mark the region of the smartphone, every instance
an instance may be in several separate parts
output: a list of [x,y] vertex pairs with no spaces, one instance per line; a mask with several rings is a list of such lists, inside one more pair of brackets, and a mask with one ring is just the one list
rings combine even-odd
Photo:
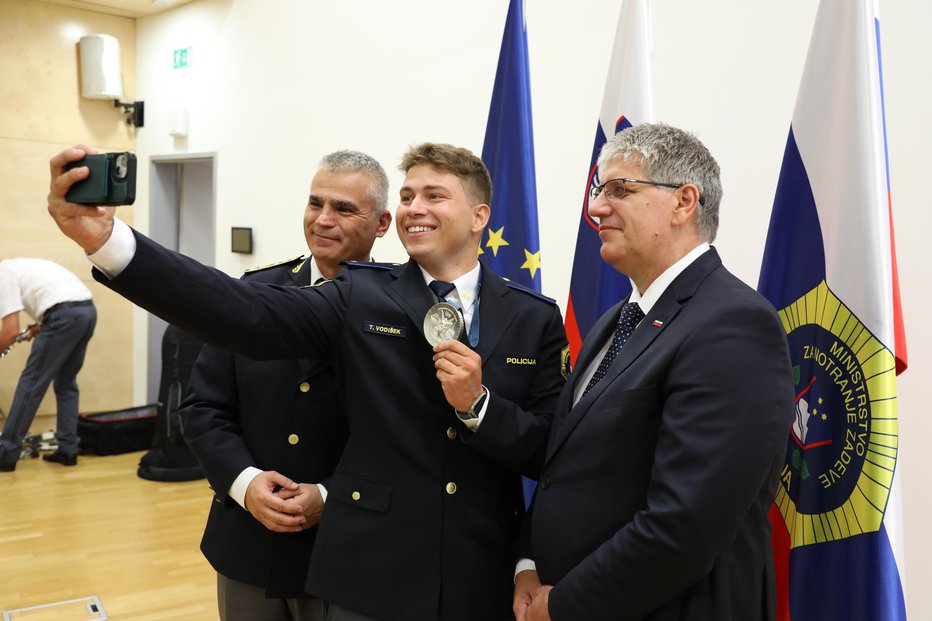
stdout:
[[114,152],[100,154],[86,155],[83,159],[66,164],[65,171],[77,167],[88,166],[90,173],[86,178],[73,184],[65,196],[67,201],[80,204],[113,206],[120,205],[132,205],[135,199],[137,159],[133,152]]

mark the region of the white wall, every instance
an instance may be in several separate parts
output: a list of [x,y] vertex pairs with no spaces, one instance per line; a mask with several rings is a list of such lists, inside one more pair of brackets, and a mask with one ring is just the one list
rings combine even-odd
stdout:
[[[217,265],[231,273],[303,251],[300,222],[310,179],[321,155],[339,148],[357,148],[377,157],[389,171],[394,193],[402,180],[395,167],[406,146],[425,140],[446,141],[480,152],[507,4],[505,0],[450,3],[431,0],[315,2],[303,0],[202,0],[138,22],[138,98],[146,101],[146,127],[138,132],[137,149],[142,158],[181,152],[217,152]],[[730,270],[755,285],[778,172],[817,4],[816,0],[787,0],[767,3],[726,0],[656,0],[653,7],[654,70],[658,119],[692,130],[707,144],[722,166],[725,196],[717,246]],[[904,504],[908,601],[911,619],[932,618],[932,595],[925,587],[932,577],[926,558],[932,557],[932,542],[923,520],[932,508],[924,481],[932,459],[922,440],[932,432],[932,423],[924,417],[923,382],[929,378],[932,334],[921,312],[930,307],[922,254],[931,209],[925,198],[930,133],[927,112],[932,4],[919,0],[883,1],[881,23],[893,200],[901,281],[911,366],[899,383],[901,448],[899,464]],[[620,0],[592,0],[577,3],[529,1],[526,8],[531,62],[544,292],[566,302],[578,212]],[[248,258],[228,253],[230,226],[253,226],[257,254]],[[178,141],[168,135],[169,110],[182,104],[190,111],[190,138]],[[376,244],[376,258],[403,261],[404,253],[394,234]],[[172,50],[192,46],[192,68],[172,70]],[[140,179],[137,224],[144,228],[148,179]]]

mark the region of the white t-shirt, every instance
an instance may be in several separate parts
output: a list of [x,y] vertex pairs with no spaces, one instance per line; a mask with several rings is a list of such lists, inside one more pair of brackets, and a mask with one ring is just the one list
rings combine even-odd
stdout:
[[72,272],[53,262],[36,258],[14,258],[0,261],[0,318],[15,312],[23,311],[40,323],[46,310],[57,303],[88,300],[92,298],[91,292]]

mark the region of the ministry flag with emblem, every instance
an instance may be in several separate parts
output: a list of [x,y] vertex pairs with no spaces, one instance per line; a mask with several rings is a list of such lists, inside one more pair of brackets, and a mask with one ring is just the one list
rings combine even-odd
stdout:
[[479,253],[486,264],[496,273],[537,291],[541,292],[540,253],[528,54],[526,30],[521,0],[511,0],[508,11],[494,86],[482,156],[493,182],[493,194],[490,220],[487,227],[485,244],[480,243]]
[[591,187],[599,184],[597,161],[600,150],[610,136],[628,127],[653,120],[653,92],[650,59],[651,52],[649,0],[624,0],[620,12],[590,163],[584,188],[565,322],[571,357],[575,360],[583,340],[598,318],[612,306],[629,295],[631,291],[630,281],[601,259],[598,225],[588,214]]
[[895,468],[898,454],[896,375],[906,369],[906,350],[898,283],[892,219],[877,2],[870,0],[822,0],[819,7],[780,172],[758,287],[779,312],[788,336],[797,395],[792,429],[788,439],[781,479],[771,516],[780,621],[822,619],[905,621],[906,617],[899,559],[894,551],[898,530]]

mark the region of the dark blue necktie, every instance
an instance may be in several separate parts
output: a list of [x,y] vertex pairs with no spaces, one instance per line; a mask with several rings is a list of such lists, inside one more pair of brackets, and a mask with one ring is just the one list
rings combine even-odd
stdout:
[[612,341],[609,348],[583,392],[583,396],[599,381],[605,377],[609,368],[624,344],[633,332],[638,324],[645,316],[638,304],[634,303],[628,303],[624,306],[620,315]]
[[455,289],[454,283],[440,280],[434,280],[428,284],[432,290],[438,297],[440,301],[445,301],[447,296]]

